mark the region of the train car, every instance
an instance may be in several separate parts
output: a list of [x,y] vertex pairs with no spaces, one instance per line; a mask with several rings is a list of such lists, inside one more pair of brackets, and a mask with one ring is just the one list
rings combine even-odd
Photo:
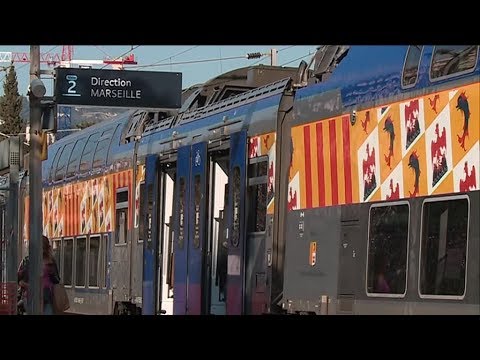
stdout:
[[479,46],[381,46],[377,47],[352,47],[335,70],[325,82],[296,91],[292,119],[286,130],[292,144],[281,149],[286,166],[280,174],[285,204],[280,210],[280,236],[285,236],[284,280],[281,306],[287,313],[320,314],[479,314],[480,285],[479,258],[479,119]]
[[[118,151],[125,125],[132,113],[128,112],[111,121],[95,125],[73,135],[68,136],[49,146],[48,160],[42,162],[43,186],[43,232],[51,241],[55,256],[59,264],[60,276],[67,290],[71,305],[71,312],[85,314],[110,314],[117,310],[114,305],[119,298],[129,301],[125,294],[132,282],[137,281],[135,272],[130,272],[125,265],[136,266],[136,258],[126,263],[124,251],[126,247],[115,247],[120,237],[125,244],[125,238],[133,236],[131,232],[125,233],[132,228],[131,218],[123,217],[127,211],[122,209],[132,207],[132,167],[133,149],[127,146],[122,152]],[[25,191],[28,187],[28,177],[24,183],[24,213],[23,230],[24,252],[28,249],[29,228],[29,197]],[[133,311],[137,308],[133,307],[129,311]]]
[[[191,189],[197,200],[184,198],[187,185],[184,175],[190,180],[190,147],[195,147],[194,156],[201,155],[202,173],[191,176],[193,182],[201,175],[202,191],[208,191],[213,200],[207,202],[207,193],[203,193],[202,218],[205,222],[202,226],[202,235],[196,235],[195,241],[184,238],[184,245],[193,247],[188,259],[192,261],[201,241],[201,252],[214,247],[222,261],[212,260],[214,266],[212,292],[216,292],[212,313],[225,313],[226,251],[224,245],[218,251],[216,242],[222,239],[224,230],[230,156],[239,158],[246,153],[244,141],[237,137],[238,150],[230,152],[230,129],[246,129],[250,123],[253,131],[270,131],[271,124],[263,125],[276,117],[280,95],[288,80],[276,81],[290,78],[297,70],[289,68],[256,66],[234,70],[184,92],[182,108],[178,111],[147,110],[126,112],[112,120],[93,126],[64,138],[49,146],[48,159],[42,163],[43,185],[43,232],[52,242],[55,255],[60,265],[60,274],[71,301],[71,312],[83,314],[150,314],[199,313],[200,305],[188,311],[174,308],[173,292],[180,294],[175,299],[181,301],[182,287],[187,292],[187,287],[180,274],[213,271],[197,259],[194,265],[182,264],[182,245],[174,255],[174,237],[178,209],[173,198],[180,198],[191,203],[198,200],[198,183]],[[28,176],[23,181],[23,254],[28,249]],[[206,180],[207,170],[215,174],[217,188],[213,188]],[[189,277],[189,287],[195,286],[193,277]],[[179,225],[182,232],[194,231]],[[241,164],[242,176],[245,176],[245,164]],[[249,93],[240,99],[234,95]],[[207,228],[210,233],[207,246]]]

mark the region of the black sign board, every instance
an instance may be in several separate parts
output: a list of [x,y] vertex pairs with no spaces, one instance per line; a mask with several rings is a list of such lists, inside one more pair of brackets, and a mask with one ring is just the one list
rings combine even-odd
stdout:
[[70,68],[57,68],[55,83],[55,100],[57,104],[66,105],[78,105],[108,107],[171,108],[181,108],[182,78],[182,73],[168,72],[115,70]]

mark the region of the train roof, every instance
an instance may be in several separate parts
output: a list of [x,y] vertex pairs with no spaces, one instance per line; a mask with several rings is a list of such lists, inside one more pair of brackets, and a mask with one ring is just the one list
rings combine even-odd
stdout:
[[[271,67],[257,65],[233,70],[215,77],[203,84],[195,85],[183,91],[183,106],[179,111],[152,109],[132,110],[68,136],[49,146],[48,159],[42,163],[43,183],[46,185],[62,181],[66,178],[70,178],[69,173],[74,179],[79,173],[91,172],[92,168],[109,167],[116,155],[131,148],[131,144],[140,137],[165,130],[179,127],[192,122],[205,115],[225,111],[221,104],[234,102],[236,107],[245,98],[240,96],[256,89],[262,88],[256,95],[255,99],[251,98],[246,102],[251,102],[259,99],[258,95],[272,95],[272,90],[284,86],[274,82],[282,77],[289,78],[296,74],[297,68]],[[86,160],[90,166],[84,166],[83,158],[85,154],[71,157],[69,153],[75,154],[79,151],[87,154]],[[96,145],[97,141],[110,142],[101,146]],[[68,171],[73,160],[72,169],[76,169],[75,174]],[[99,158],[97,162],[95,158],[100,151]]]
[[[418,54],[417,64],[414,68],[417,73],[413,84],[403,85],[403,81],[406,74],[405,70],[406,56],[409,46],[381,46],[351,46],[348,50],[348,54],[337,64],[326,81],[299,89],[296,94],[296,100],[301,100],[317,94],[339,89],[341,94],[342,106],[349,107],[358,104],[369,107],[373,102],[405,93],[420,91],[427,87],[440,87],[452,80],[450,75],[440,75],[432,79],[432,62],[434,54],[439,63],[448,57],[444,56],[450,46],[414,46]],[[478,45],[457,47],[465,49],[456,55],[461,56],[456,66],[461,67],[462,62],[469,61],[476,65],[480,60],[478,54]],[[480,66],[475,66],[469,70],[454,75],[455,79],[472,77],[480,75]],[[470,56],[477,56],[471,62]],[[476,47],[477,51],[470,51]]]
[[[184,145],[206,130],[235,117],[245,126],[250,127],[255,125],[255,114],[260,114],[265,109],[274,109],[279,103],[281,94],[289,86],[297,87],[295,95],[295,102],[300,102],[318,94],[334,90],[339,93],[342,101],[342,108],[361,104],[366,106],[378,100],[417,90],[434,85],[443,84],[449,80],[447,76],[432,81],[430,68],[432,55],[435,50],[433,46],[419,46],[418,78],[413,86],[402,87],[402,79],[408,46],[329,46],[320,47],[315,55],[313,70],[303,64],[298,68],[271,67],[262,65],[236,69],[220,75],[202,84],[195,85],[185,90],[182,97],[183,103],[180,111],[156,110],[146,110],[130,111],[62,139],[49,147],[49,158],[43,164],[43,182],[53,179],[52,165],[58,156],[63,157],[58,150],[64,146],[69,152],[75,152],[75,142],[84,139],[91,139],[92,150],[104,152],[96,162],[95,155],[89,153],[87,158],[90,163],[82,167],[78,156],[74,157],[75,161],[80,162],[78,172],[87,172],[96,167],[108,167],[119,153],[131,151],[133,143],[139,140],[140,148],[146,148],[146,144],[151,151],[159,151],[159,143],[172,142],[172,137],[185,137]],[[466,73],[465,77],[479,74],[480,69],[478,65],[475,71]],[[258,119],[271,122],[272,117],[257,115]],[[68,173],[68,169],[63,169],[60,160],[57,168]],[[63,162],[72,162],[65,153]],[[97,146],[96,141],[103,141],[103,146]],[[63,181],[60,171],[59,181]]]

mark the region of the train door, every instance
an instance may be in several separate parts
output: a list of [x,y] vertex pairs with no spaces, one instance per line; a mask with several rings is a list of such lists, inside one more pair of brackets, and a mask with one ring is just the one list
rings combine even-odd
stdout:
[[187,146],[178,149],[177,156],[177,167],[176,182],[178,185],[175,192],[175,198],[177,199],[174,233],[175,231],[174,244],[174,296],[173,315],[182,315],[186,314],[187,308],[187,264],[188,242],[188,219],[189,209],[188,205],[189,201],[190,166],[191,162],[190,156],[191,148]]
[[242,131],[231,135],[224,149],[207,151],[207,143],[201,143],[180,148],[177,154],[176,195],[177,203],[175,221],[174,266],[174,314],[244,314],[245,280],[245,234],[244,224],[246,185],[246,132]]
[[205,237],[206,229],[206,221],[207,186],[206,179],[208,163],[207,160],[207,143],[200,143],[191,146],[191,167],[189,213],[189,234],[188,255],[187,307],[187,314],[198,315],[205,312],[202,309],[205,294],[203,285],[205,272],[206,258],[205,259],[206,251]]
[[203,313],[219,315],[230,314],[245,314],[244,301],[246,293],[245,288],[245,217],[246,149],[247,142],[245,131],[237,133],[231,134],[230,139],[220,145],[211,145],[208,152],[208,184],[206,188],[208,196],[207,211],[200,219],[207,227],[207,235],[203,287]]
[[143,263],[142,306],[142,313],[145,315],[151,315],[155,314],[156,308],[157,261],[158,243],[158,226],[157,226],[159,215],[158,203],[160,186],[157,166],[158,166],[158,155],[148,155],[145,164],[145,189],[142,207],[141,221],[140,236],[143,240]]
[[227,315],[240,315],[244,313],[245,281],[245,234],[246,236],[245,226],[246,175],[247,143],[246,131],[242,131],[237,133],[231,134],[230,139],[229,183],[228,198],[227,222],[228,226],[227,231],[228,244],[227,267],[227,282],[226,311]]
[[159,231],[160,239],[157,270],[158,275],[157,280],[157,313],[173,315],[173,257],[173,247],[174,229],[173,212],[175,205],[175,188],[176,170],[172,163],[160,164],[161,190],[160,216],[159,220],[160,222]]
[[268,156],[263,156],[250,159],[248,167],[248,179],[246,197],[246,206],[247,210],[246,219],[246,268],[245,291],[245,314],[263,314],[266,310],[266,260],[265,251],[267,212],[267,197],[268,167],[269,161]]
[[[112,287],[114,295],[114,301],[119,304],[129,302],[130,292],[131,238],[128,230],[129,208],[129,187],[116,188],[115,197],[115,224],[114,243],[112,251]],[[122,312],[123,306],[116,309],[116,313]]]
[[220,315],[226,315],[226,287],[227,265],[227,253],[228,249],[226,225],[227,217],[226,215],[228,200],[229,149],[222,150],[218,149],[209,151],[209,167],[208,196],[207,243],[207,261],[205,283],[205,311],[207,314]]
[[204,283],[206,259],[206,248],[205,244],[206,222],[207,185],[206,178],[208,164],[207,159],[207,143],[199,143],[194,145],[181,148],[178,151],[177,165],[178,201],[176,225],[177,229],[176,241],[174,247],[174,314],[184,314],[197,315],[201,314],[204,301]]
[[161,314],[173,314],[173,296],[173,225],[172,218],[174,203],[174,191],[175,167],[170,163],[161,164],[157,155],[151,155],[146,158],[145,194],[141,208],[141,217],[143,221],[140,225],[140,234],[144,240],[143,273],[143,302],[142,313],[146,315]]

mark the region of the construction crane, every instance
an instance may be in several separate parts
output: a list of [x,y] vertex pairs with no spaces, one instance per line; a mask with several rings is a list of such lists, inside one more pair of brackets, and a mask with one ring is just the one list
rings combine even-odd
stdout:
[[[71,61],[73,57],[73,46],[69,45],[64,45],[61,54],[49,52],[40,54],[40,63],[45,63],[50,66],[55,66],[59,64],[63,61]],[[30,54],[27,52],[0,52],[0,63],[6,63],[4,62],[13,63],[30,63]]]
[[[40,63],[45,63],[49,66],[55,67],[57,66],[66,67],[70,67],[73,65],[109,65],[116,69],[123,69],[125,65],[136,65],[135,57],[133,53],[124,57],[111,59],[112,58],[106,58],[102,60],[73,60],[74,48],[72,45],[63,45],[61,54],[49,52],[40,54]],[[30,63],[30,54],[27,52],[0,52],[0,63]]]
[[[61,67],[88,66],[97,65],[110,66],[114,69],[123,70],[125,65],[136,65],[135,55],[132,53],[126,56],[115,58],[105,58],[102,60],[79,60],[73,59],[74,49],[73,45],[63,45],[61,54],[51,52],[41,53],[40,56],[40,63],[46,64],[51,67]],[[58,131],[62,132],[63,131],[68,132],[71,127],[71,114],[72,110],[71,106],[58,106],[57,111]],[[30,54],[27,52],[0,52],[0,63],[30,63]],[[47,139],[49,144],[55,141],[55,135],[50,133]]]

